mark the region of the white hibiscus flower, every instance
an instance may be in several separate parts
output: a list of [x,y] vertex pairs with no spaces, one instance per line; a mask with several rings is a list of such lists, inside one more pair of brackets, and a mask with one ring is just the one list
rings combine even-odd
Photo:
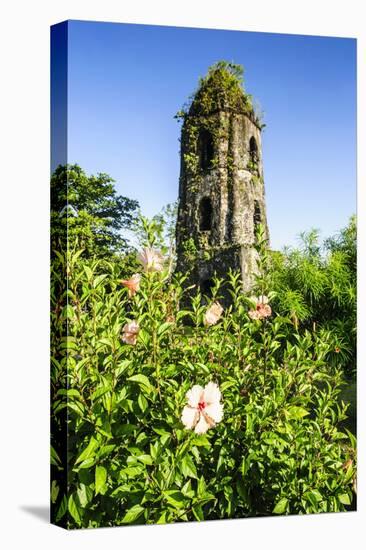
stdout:
[[202,434],[222,420],[223,414],[223,406],[220,402],[221,397],[221,393],[217,384],[210,382],[203,389],[200,385],[195,385],[187,392],[186,396],[188,403],[183,409],[181,417],[182,422],[187,429],[194,429],[195,433]]

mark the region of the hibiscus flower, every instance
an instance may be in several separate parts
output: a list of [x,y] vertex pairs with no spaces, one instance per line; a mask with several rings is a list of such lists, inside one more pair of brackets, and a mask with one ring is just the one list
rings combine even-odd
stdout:
[[248,314],[251,319],[256,320],[260,320],[269,317],[272,313],[271,307],[270,307],[268,298],[266,296],[262,295],[258,297],[251,297],[251,301],[255,303],[256,305],[255,309],[249,311]]
[[149,272],[158,271],[163,271],[163,256],[160,251],[155,250],[149,247],[146,247],[138,254],[137,259],[141,262],[144,267],[145,271]]
[[137,273],[137,274],[132,275],[131,279],[121,280],[121,284],[127,287],[128,291],[128,295],[130,298],[134,296],[139,289],[140,287],[141,275]]
[[122,330],[122,340],[123,342],[128,344],[135,345],[136,343],[138,334],[140,329],[138,324],[136,321],[133,321],[126,323]]
[[214,302],[208,309],[205,314],[204,319],[204,324],[210,326],[216,324],[217,322],[220,318],[223,312],[223,308],[222,307],[218,302]]
[[183,409],[181,417],[182,422],[187,429],[194,429],[195,433],[202,434],[222,420],[223,414],[223,406],[220,402],[221,397],[221,393],[217,384],[210,382],[203,389],[200,385],[195,385],[187,392],[186,396],[188,403]]

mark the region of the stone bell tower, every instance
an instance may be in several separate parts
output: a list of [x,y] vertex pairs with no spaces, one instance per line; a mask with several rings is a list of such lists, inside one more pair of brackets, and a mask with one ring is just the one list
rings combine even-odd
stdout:
[[209,295],[213,276],[226,278],[229,268],[240,271],[244,291],[250,290],[256,270],[256,252],[254,248],[256,227],[260,222],[264,227],[268,239],[261,144],[261,125],[254,112],[250,98],[244,91],[242,85],[242,67],[230,63],[220,62],[209,69],[207,76],[202,79],[189,107],[181,116],[183,120],[181,139],[181,163],[179,187],[178,217],[176,231],[177,253],[177,272],[189,273],[188,284],[197,284],[203,293]]

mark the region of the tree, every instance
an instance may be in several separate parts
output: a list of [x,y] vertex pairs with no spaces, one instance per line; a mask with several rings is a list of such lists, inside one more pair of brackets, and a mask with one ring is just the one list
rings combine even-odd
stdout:
[[137,216],[138,202],[117,194],[114,185],[114,180],[108,175],[104,173],[88,176],[79,165],[59,165],[53,173],[51,179],[51,240],[53,249],[63,245],[73,245],[77,240],[79,247],[84,248],[84,256],[90,257],[95,256],[104,257],[114,253],[119,253],[128,249],[128,241],[120,233],[121,229],[129,229]]

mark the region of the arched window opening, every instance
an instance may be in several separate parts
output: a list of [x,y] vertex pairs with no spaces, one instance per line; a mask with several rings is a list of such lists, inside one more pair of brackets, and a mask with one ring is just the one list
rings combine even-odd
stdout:
[[200,153],[200,165],[202,170],[208,170],[211,166],[212,161],[214,157],[214,149],[213,138],[211,134],[208,130],[204,129],[200,133],[199,145]]
[[254,230],[255,238],[257,238],[257,230],[258,226],[261,222],[262,221],[261,212],[260,206],[258,201],[256,199],[254,202],[254,213],[253,217],[254,225]]
[[213,214],[212,204],[210,198],[205,197],[201,199],[199,216],[200,217],[199,224],[200,231],[210,231],[212,227],[212,212]]
[[200,284],[200,288],[202,295],[204,295],[208,297],[210,297],[212,296],[212,292],[214,285],[214,281],[211,279],[204,279],[206,280],[202,280]]
[[254,137],[252,136],[250,139],[249,145],[250,159],[253,163],[257,163],[259,159],[258,152],[258,148],[257,143]]

